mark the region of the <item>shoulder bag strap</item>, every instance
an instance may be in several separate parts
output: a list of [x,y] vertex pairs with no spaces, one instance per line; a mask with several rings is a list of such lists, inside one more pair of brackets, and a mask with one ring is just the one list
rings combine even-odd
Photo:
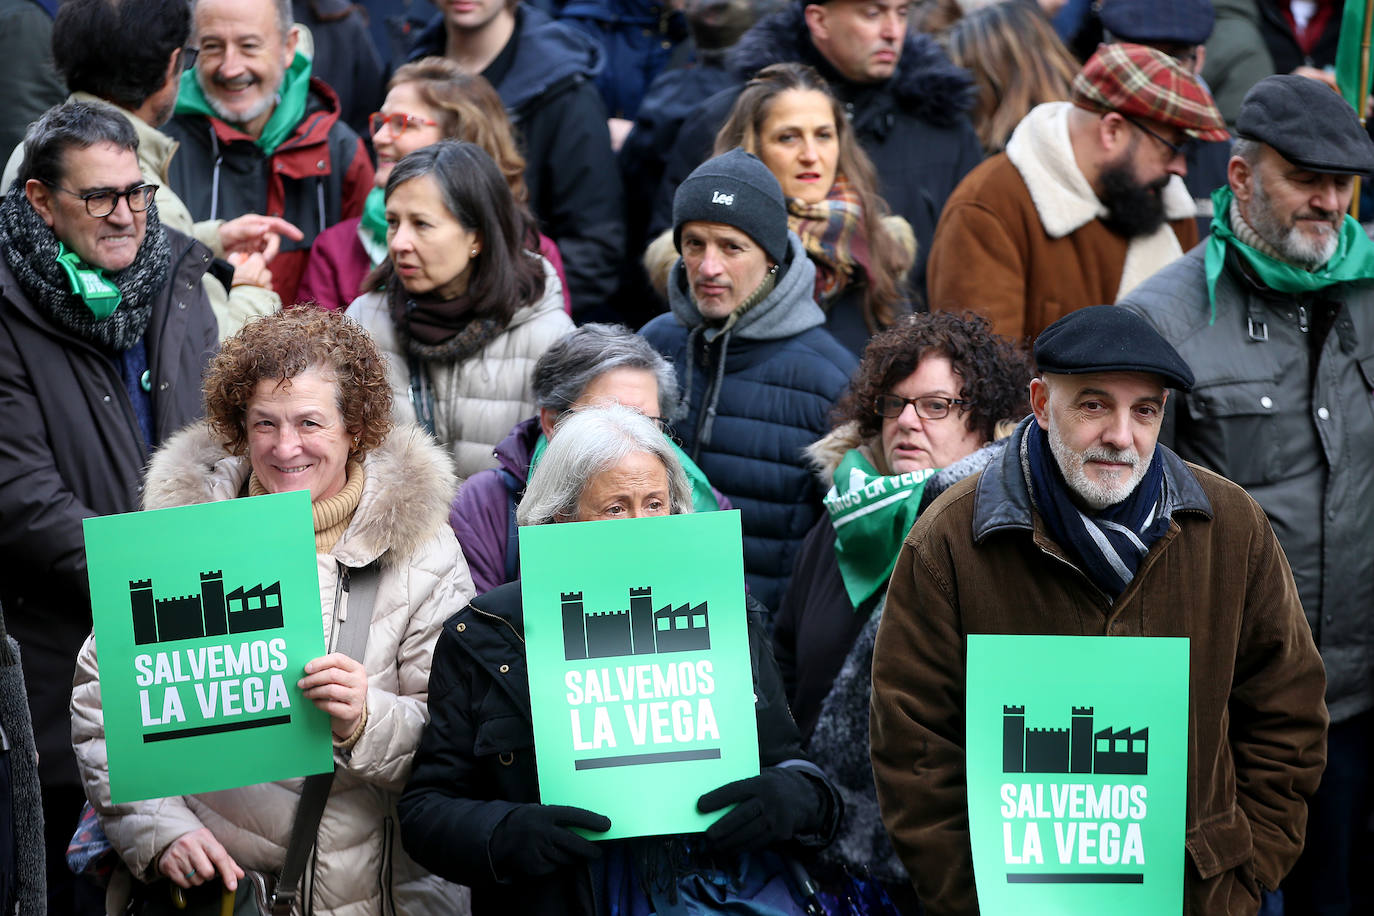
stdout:
[[[298,895],[300,881],[315,841],[319,823],[331,790],[334,773],[330,772],[308,776],[304,782],[284,862],[270,905],[271,916],[289,916]],[[335,649],[361,662],[364,658],[380,577],[378,564],[374,563],[353,572],[344,567],[341,586],[349,594]]]

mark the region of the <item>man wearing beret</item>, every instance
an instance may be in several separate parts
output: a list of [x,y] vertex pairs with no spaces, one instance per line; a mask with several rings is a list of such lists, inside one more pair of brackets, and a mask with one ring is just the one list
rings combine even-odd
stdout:
[[1327,701],[1332,720],[1327,774],[1311,808],[1307,850],[1284,889],[1287,914],[1352,913],[1351,881],[1367,884],[1368,874],[1352,866],[1352,856],[1369,814],[1374,784],[1374,451],[1374,245],[1347,212],[1356,175],[1374,172],[1374,146],[1346,101],[1320,83],[1295,75],[1277,75],[1258,82],[1242,102],[1227,184],[1215,192],[1211,239],[1145,283],[1124,301],[1178,347],[1198,375],[1193,392],[1182,393],[1166,438],[1182,456],[1223,474],[1247,489],[1264,508],[1291,564],[1306,615],[1327,668]]
[[1051,102],[1035,107],[1016,128],[1003,152],[973,170],[950,197],[933,238],[928,269],[929,304],[932,309],[978,311],[990,317],[997,332],[1014,339],[1032,338],[1059,317],[1081,307],[1114,301],[1197,242],[1193,200],[1184,185],[1186,149],[1191,140],[1224,140],[1230,136],[1208,93],[1191,71],[1163,51],[1127,42],[1101,46],[1074,80],[1071,102]]
[[1326,724],[1323,670],[1282,550],[1261,509],[1243,489],[1156,444],[1170,388],[1187,392],[1194,376],[1180,355],[1143,319],[1114,305],[1081,309],[1053,323],[1034,344],[1038,375],[1030,384],[1033,414],[1018,426],[1000,460],[943,493],[910,530],[893,573],[874,652],[871,751],[882,818],[930,916],[979,913],[968,828],[965,759],[965,648],[968,634],[1189,637],[1189,714],[1184,911],[1189,914],[1255,914],[1263,887],[1275,887],[1302,849],[1307,802],[1322,774]]
[[752,596],[776,612],[802,541],[822,512],[821,495],[803,450],[829,430],[829,413],[858,362],[824,327],[826,316],[813,299],[815,269],[799,238],[790,231],[781,186],[756,156],[737,148],[700,164],[676,190],[673,207],[673,243],[681,255],[670,271],[668,285],[669,311],[644,326],[641,334],[674,364],[683,388],[682,412],[673,425],[685,452],[742,513],[745,574]]

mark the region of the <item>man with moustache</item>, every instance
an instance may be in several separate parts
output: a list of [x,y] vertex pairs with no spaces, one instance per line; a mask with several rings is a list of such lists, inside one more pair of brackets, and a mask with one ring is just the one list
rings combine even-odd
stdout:
[[979,912],[970,849],[965,761],[966,641],[969,634],[1042,634],[1072,636],[1189,637],[1189,708],[1184,913],[1251,915],[1258,911],[1263,890],[1276,887],[1302,850],[1307,802],[1323,773],[1326,722],[1323,669],[1283,552],[1260,506],[1238,486],[1182,459],[1157,441],[1170,388],[1187,393],[1194,385],[1193,373],[1175,349],[1142,318],[1116,305],[1071,312],[1041,333],[1033,348],[1038,374],[1029,387],[1033,415],[1019,424],[1002,456],[980,474],[952,486],[921,515],[906,538],[893,573],[874,653],[870,748],[882,818],[928,912],[942,916]]
[[1374,511],[1374,245],[1347,211],[1356,175],[1374,173],[1374,146],[1348,103],[1321,83],[1296,75],[1277,75],[1258,82],[1242,101],[1227,185],[1215,191],[1211,239],[1137,288],[1122,304],[1138,313],[1178,347],[1198,373],[1193,393],[1181,393],[1169,440],[1181,456],[1222,473],[1245,488],[1266,511],[1291,564],[1308,621],[1326,665],[1331,719],[1328,769],[1310,809],[1308,847],[1283,888],[1287,914],[1359,912],[1356,892],[1368,882],[1359,854],[1374,794],[1374,541],[1370,521]]
[[311,75],[311,60],[298,51],[290,0],[196,0],[192,5],[192,37],[199,54],[193,71],[182,77],[174,117],[162,130],[181,143],[168,170],[171,185],[197,221],[231,219],[251,212],[283,218],[300,229],[304,237],[284,240],[270,264],[272,286],[285,304],[293,304],[310,247],[318,234],[341,219],[359,216],[373,181],[373,168],[362,141],[340,118],[340,103],[332,88]]
[[670,313],[656,317],[640,333],[674,364],[683,388],[682,409],[673,427],[683,449],[743,516],[745,577],[753,596],[775,612],[792,573],[794,555],[821,512],[821,492],[803,450],[829,430],[828,415],[856,366],[855,357],[824,328],[826,316],[813,299],[815,269],[799,238],[790,231],[781,186],[756,156],[737,148],[702,164],[678,187],[674,202],[673,241],[681,257],[671,269],[668,284]]
[[1209,94],[1191,71],[1163,51],[1137,44],[1117,43],[1100,47],[1074,79],[1071,101],[1045,103],[1033,109],[1013,132],[1005,150],[971,172],[950,197],[934,236],[929,259],[929,305],[932,310],[972,309],[988,316],[997,332],[1015,340],[1032,338],[1056,319],[1078,308],[1116,300],[1196,243],[1195,207],[1183,183],[1187,145],[1193,140],[1223,140],[1230,136]]

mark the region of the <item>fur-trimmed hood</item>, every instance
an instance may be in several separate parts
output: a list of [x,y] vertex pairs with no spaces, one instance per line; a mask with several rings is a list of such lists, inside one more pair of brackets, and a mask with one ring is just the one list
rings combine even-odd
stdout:
[[[973,106],[977,92],[968,72],[954,65],[935,41],[927,35],[907,31],[896,71],[882,87],[889,92],[904,112],[938,126],[947,127],[956,124]],[[789,3],[786,8],[762,19],[740,38],[729,57],[730,65],[745,80],[761,69],[773,63],[799,61],[817,67],[841,98],[868,88],[846,83],[813,45],[804,17],[804,3]]]
[[[364,463],[366,478],[359,504],[350,525],[330,553],[346,565],[359,568],[383,556],[385,565],[403,564],[443,527],[458,484],[448,455],[422,430],[413,424],[391,430],[381,445],[366,456]],[[145,510],[199,504],[234,498],[241,494],[251,468],[247,456],[233,456],[214,438],[205,423],[192,424],[171,437],[150,460],[144,494]]]
[[828,490],[834,483],[834,472],[849,451],[863,447],[865,455],[872,464],[874,457],[873,447],[877,437],[866,440],[860,435],[858,422],[850,420],[833,429],[822,438],[806,448],[805,453],[809,464],[824,490]]

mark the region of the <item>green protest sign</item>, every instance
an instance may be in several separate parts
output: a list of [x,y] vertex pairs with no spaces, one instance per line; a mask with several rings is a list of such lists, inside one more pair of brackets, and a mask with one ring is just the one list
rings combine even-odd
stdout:
[[695,809],[698,796],[731,781],[760,773],[744,592],[739,512],[729,511],[640,519],[545,525],[521,529],[522,590],[529,683],[541,802],[581,806],[609,817],[613,828],[601,838],[700,832],[721,816],[719,812],[703,815]]
[[306,662],[325,653],[309,492],[303,491],[89,519],[84,522],[87,558],[113,801],[120,802],[217,790],[327,771],[333,766],[328,717],[305,698],[296,685]]
[[1061,914],[1110,913],[1114,916],[1155,916],[1182,912],[1187,763],[1189,645],[1186,638],[971,635],[968,641],[966,755],[970,833],[980,910],[988,914]]

